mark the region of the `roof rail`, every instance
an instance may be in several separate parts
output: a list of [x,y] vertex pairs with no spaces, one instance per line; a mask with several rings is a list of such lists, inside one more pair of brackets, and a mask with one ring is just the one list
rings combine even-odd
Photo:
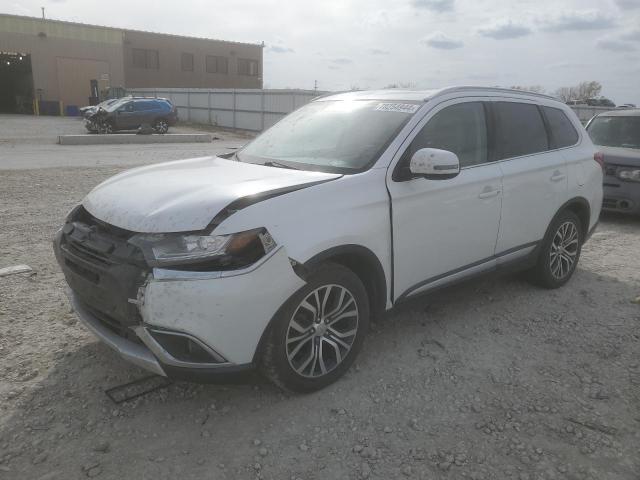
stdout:
[[478,90],[506,93],[515,93],[535,96],[547,99],[555,100],[562,102],[558,98],[553,96],[540,93],[523,90],[499,87],[492,87],[470,86],[453,86],[451,87],[446,87],[438,91],[436,95],[447,93],[452,93],[461,91]]

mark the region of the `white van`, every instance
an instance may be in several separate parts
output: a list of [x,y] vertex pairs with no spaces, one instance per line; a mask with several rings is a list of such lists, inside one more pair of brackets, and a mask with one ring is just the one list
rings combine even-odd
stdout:
[[294,112],[235,153],[145,166],[121,173],[99,185],[69,215],[55,239],[55,252],[70,288],[71,303],[89,329],[128,360],[160,375],[204,382],[258,367],[279,386],[296,391],[313,391],[335,381],[349,368],[363,343],[370,320],[413,296],[502,267],[528,268],[531,278],[542,287],[555,288],[567,282],[576,268],[583,243],[596,226],[602,202],[602,169],[593,144],[570,108],[549,96],[494,88],[456,87],[430,91],[391,90],[347,93],[320,98]]

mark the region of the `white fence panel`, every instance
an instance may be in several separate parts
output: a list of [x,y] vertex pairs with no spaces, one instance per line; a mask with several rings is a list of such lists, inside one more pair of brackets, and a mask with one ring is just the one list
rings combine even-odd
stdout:
[[200,123],[218,125],[224,127],[260,131],[271,126],[287,114],[307,103],[324,92],[296,90],[212,89],[159,88],[142,88],[128,90],[131,95],[161,97],[169,99],[179,110],[179,117],[184,120]]
[[[179,110],[179,115],[181,119],[199,123],[218,125],[224,127],[260,131],[271,126],[287,114],[307,103],[324,92],[296,90],[249,90],[223,89],[148,88],[129,90],[129,94],[143,96],[154,96],[168,98]],[[583,124],[597,114],[612,109],[605,107],[594,107],[583,105],[572,105],[571,107]]]

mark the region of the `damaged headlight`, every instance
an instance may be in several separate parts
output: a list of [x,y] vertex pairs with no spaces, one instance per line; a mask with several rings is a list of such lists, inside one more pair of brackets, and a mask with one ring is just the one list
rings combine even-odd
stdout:
[[622,180],[640,182],[640,169],[622,169],[618,171],[617,176]]
[[276,247],[276,243],[265,228],[260,228],[228,235],[204,235],[196,233],[182,234],[178,233],[168,234],[137,234],[128,241],[141,248],[149,265],[161,267],[174,267],[179,266],[184,269],[195,270],[236,269],[248,266],[254,263]]

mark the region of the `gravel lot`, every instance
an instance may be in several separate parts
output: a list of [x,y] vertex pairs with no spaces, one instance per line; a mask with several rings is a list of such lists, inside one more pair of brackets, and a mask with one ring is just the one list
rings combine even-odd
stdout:
[[340,382],[314,395],[287,396],[258,377],[230,386],[178,383],[116,407],[103,391],[145,375],[95,340],[75,319],[63,293],[64,281],[52,254],[51,239],[67,211],[100,181],[132,165],[207,154],[242,144],[246,139],[223,131],[212,145],[63,147],[52,144],[58,132],[81,131],[77,120],[0,116],[0,267],[27,263],[35,272],[0,278],[0,479],[71,479],[93,477],[104,479],[356,479],[364,478],[451,479],[640,479],[640,305],[632,301],[640,295],[640,219],[606,216],[585,249],[573,281],[559,291],[545,291],[531,286],[516,276],[479,279],[411,302],[375,324],[356,364]]

